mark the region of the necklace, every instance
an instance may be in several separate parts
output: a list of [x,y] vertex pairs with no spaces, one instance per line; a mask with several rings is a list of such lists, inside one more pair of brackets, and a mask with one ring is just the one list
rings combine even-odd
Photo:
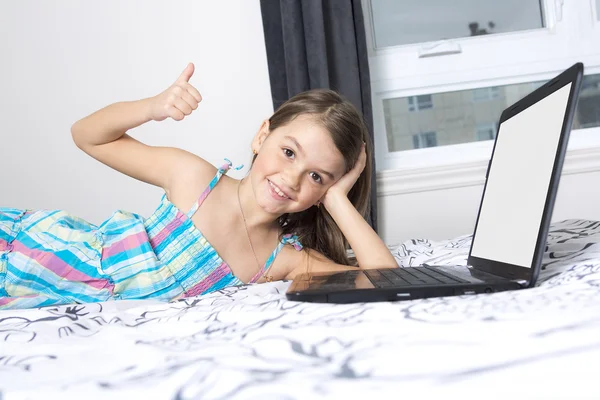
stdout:
[[[258,274],[262,268],[260,263],[257,258],[255,251],[253,247],[249,232],[247,225],[245,216],[241,205],[240,196],[240,187],[243,180],[242,178],[238,183],[237,192],[238,202],[240,210],[243,220],[248,240],[255,259],[258,267]],[[273,277],[266,275],[269,270],[271,266],[261,275],[269,282],[273,281]]]

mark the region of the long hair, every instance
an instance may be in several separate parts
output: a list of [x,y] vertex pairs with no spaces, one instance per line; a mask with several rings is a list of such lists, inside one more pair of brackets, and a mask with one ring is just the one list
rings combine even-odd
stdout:
[[[352,104],[337,92],[326,89],[314,89],[296,95],[280,106],[269,120],[270,124],[269,129],[274,130],[289,123],[300,115],[310,115],[328,131],[335,145],[345,159],[345,173],[353,168],[360,154],[362,143],[366,143],[365,149],[367,157],[365,168],[348,194],[348,198],[364,219],[369,214],[372,164],[372,149],[368,130],[360,113]],[[351,264],[347,254],[348,242],[334,220],[324,207],[313,206],[305,211],[282,215],[278,222],[282,229],[282,235],[290,233],[297,235],[304,248],[318,251],[336,263],[347,265]]]

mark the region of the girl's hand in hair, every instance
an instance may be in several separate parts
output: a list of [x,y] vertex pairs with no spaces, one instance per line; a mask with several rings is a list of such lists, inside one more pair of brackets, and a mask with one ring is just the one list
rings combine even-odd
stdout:
[[328,190],[321,200],[324,206],[327,207],[328,203],[334,198],[340,196],[346,197],[351,189],[352,188],[363,171],[366,165],[367,156],[366,155],[365,144],[363,143],[360,155],[354,167],[334,184]]
[[194,73],[194,63],[189,63],[185,69],[173,84],[167,89],[161,93],[149,99],[149,105],[150,119],[157,121],[161,121],[169,117],[177,121],[184,119],[184,117],[191,114],[193,110],[197,109],[198,105],[202,98],[198,90],[188,82]]

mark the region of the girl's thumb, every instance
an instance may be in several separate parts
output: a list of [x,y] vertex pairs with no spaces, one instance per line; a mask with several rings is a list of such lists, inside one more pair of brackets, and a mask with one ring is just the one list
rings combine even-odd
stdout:
[[179,81],[189,82],[189,80],[193,74],[195,69],[195,68],[193,63],[189,63],[179,77],[178,80]]

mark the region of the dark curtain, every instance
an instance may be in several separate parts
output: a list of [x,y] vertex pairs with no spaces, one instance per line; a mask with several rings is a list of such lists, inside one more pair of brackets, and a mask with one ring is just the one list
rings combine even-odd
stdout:
[[[261,8],[273,104],[275,109],[291,97],[306,90],[318,88],[329,88],[337,91],[351,101],[363,115],[370,133],[372,150],[373,148],[373,124],[370,81],[363,14],[360,0],[261,0]],[[367,219],[370,225],[377,231],[377,215],[375,161],[373,156],[371,203],[370,214]]]

